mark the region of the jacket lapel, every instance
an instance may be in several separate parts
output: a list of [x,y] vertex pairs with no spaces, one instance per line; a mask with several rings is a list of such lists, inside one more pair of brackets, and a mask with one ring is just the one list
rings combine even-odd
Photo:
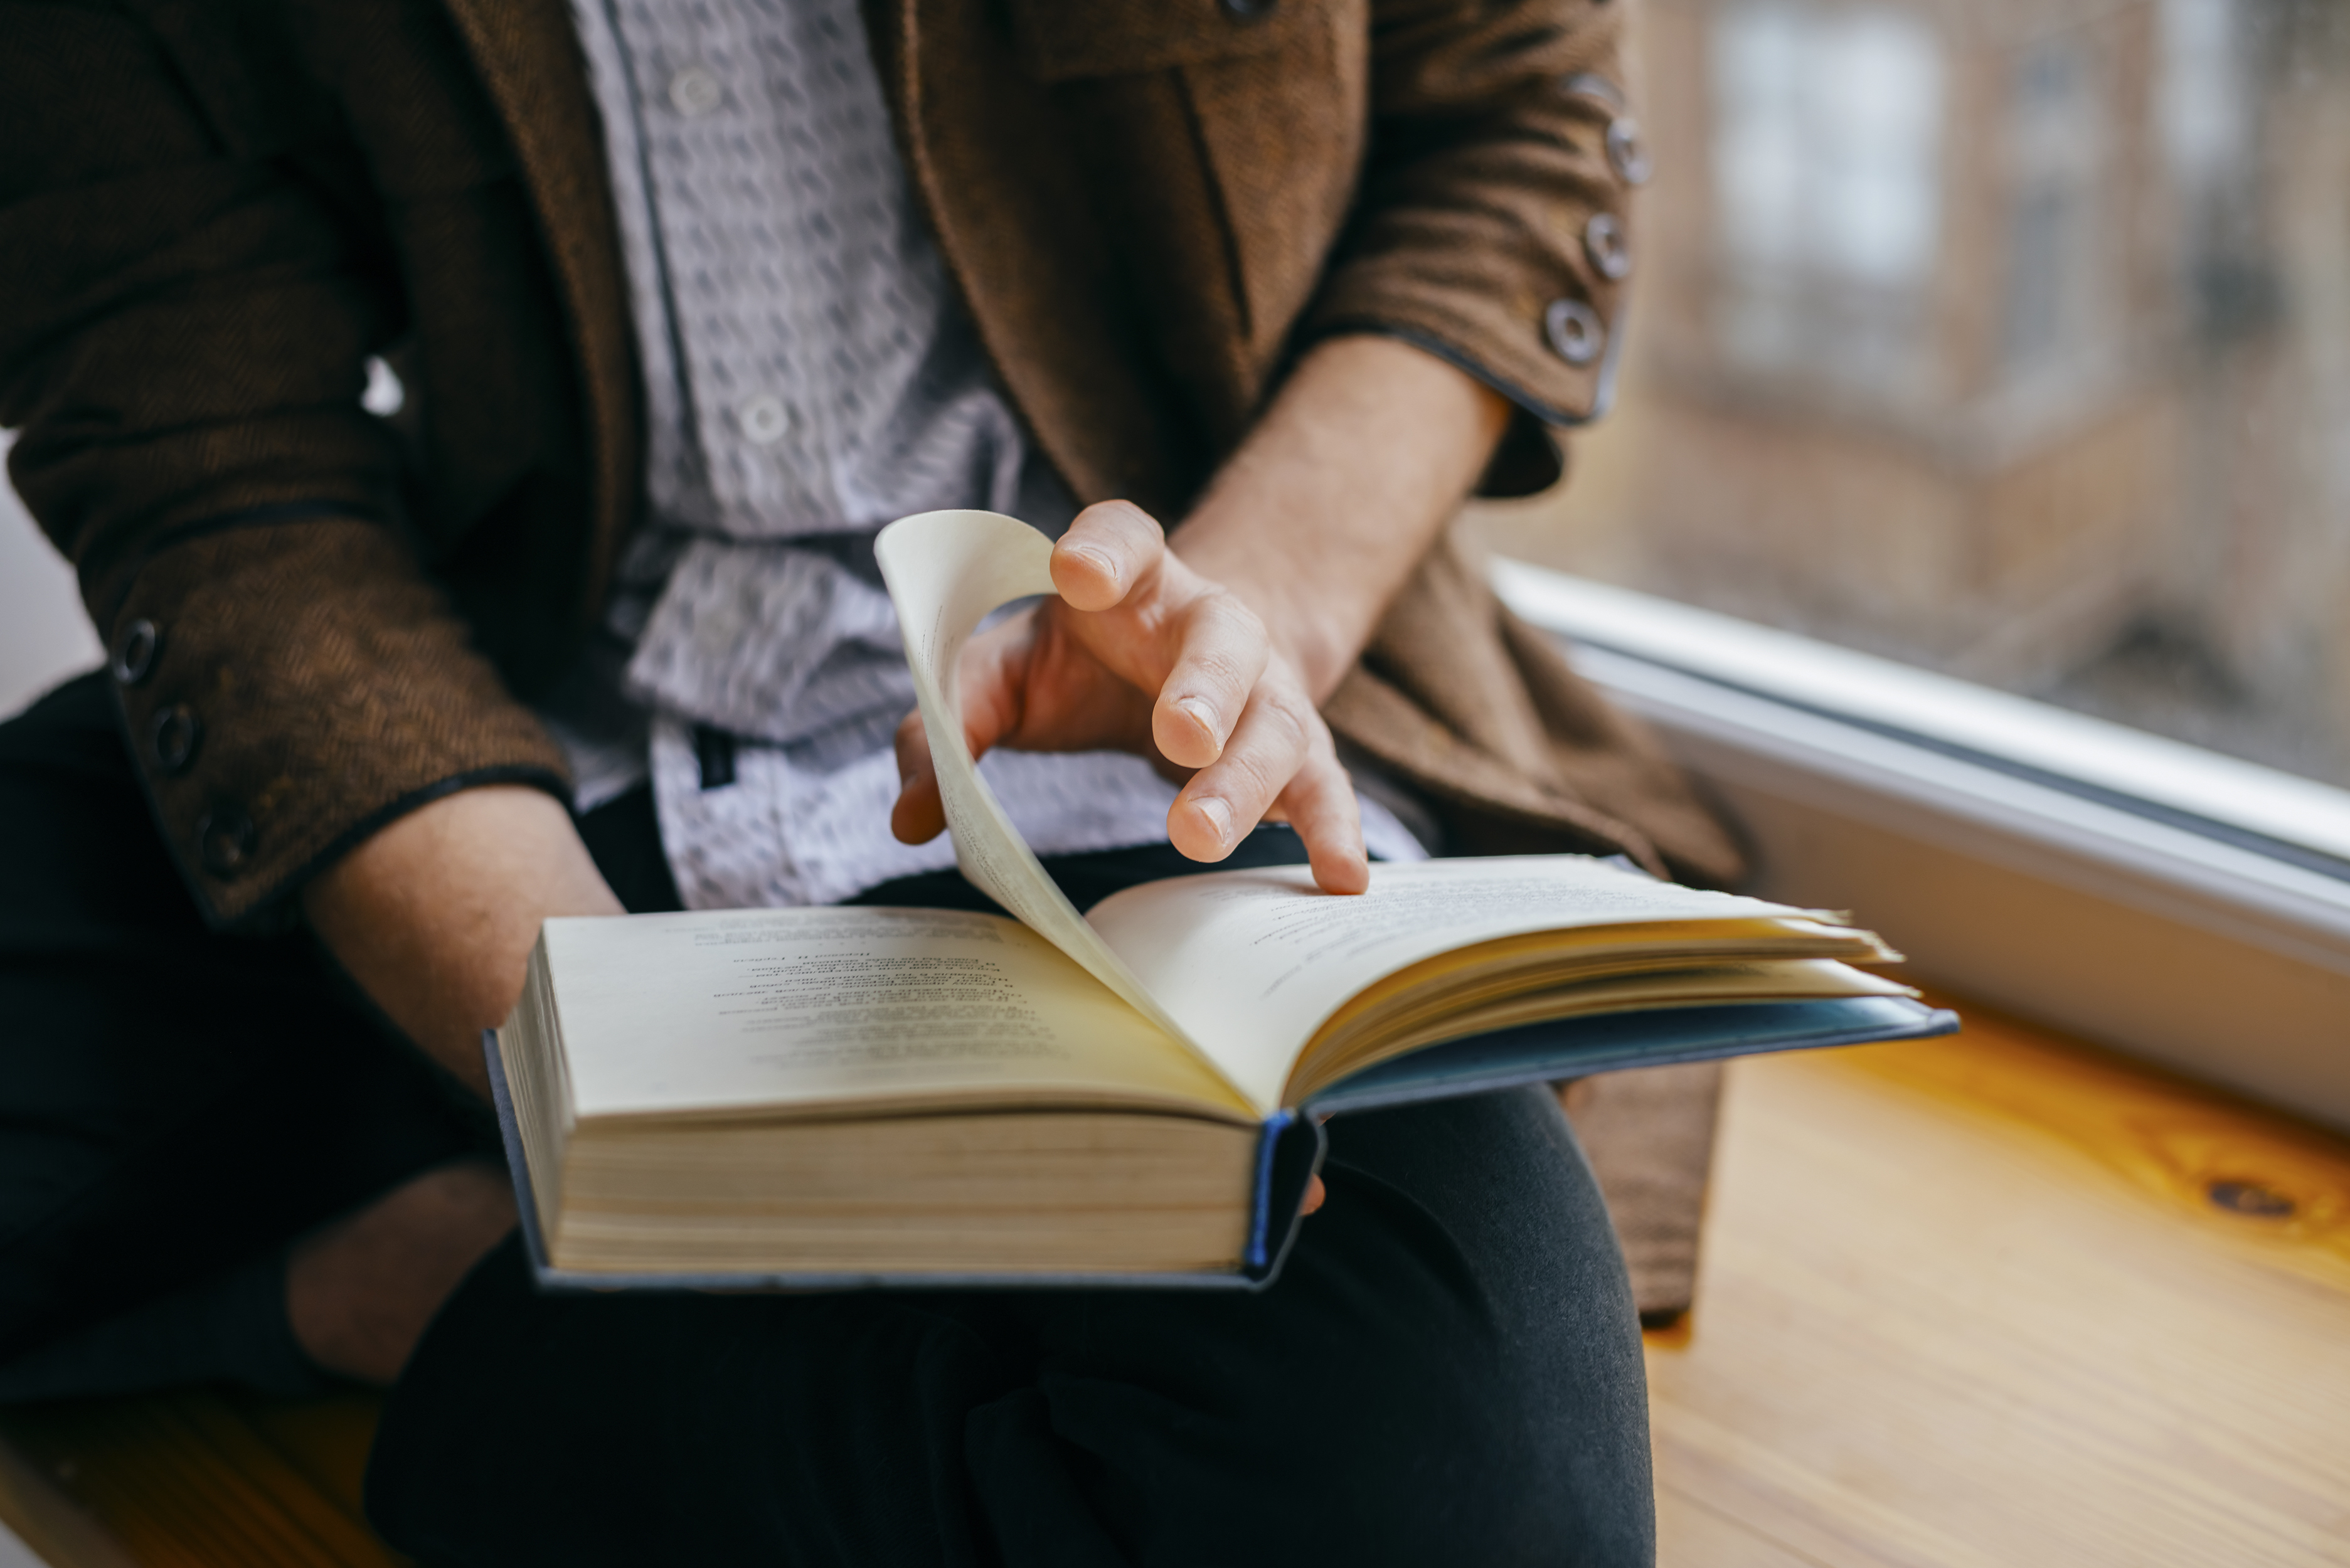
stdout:
[[555,275],[578,369],[588,451],[591,530],[580,613],[588,617],[602,603],[623,529],[632,517],[639,483],[640,419],[627,289],[604,160],[602,133],[565,0],[444,0],[511,140]]
[[1069,130],[1047,93],[1021,68],[991,8],[967,0],[864,0],[868,29],[911,184],[1004,387],[1045,452],[1082,503],[1125,496],[1154,509],[1170,526],[1201,475],[1188,456],[1194,446],[1169,389],[1150,379],[1152,358],[1069,145]]

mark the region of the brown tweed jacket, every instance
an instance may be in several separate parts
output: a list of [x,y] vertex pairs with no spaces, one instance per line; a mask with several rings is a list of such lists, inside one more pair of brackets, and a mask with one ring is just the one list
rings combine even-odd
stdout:
[[[567,664],[639,500],[639,396],[598,130],[563,0],[7,0],[0,5],[0,423],[21,429],[10,471],[37,519],[77,564],[161,828],[215,922],[265,920],[307,873],[404,810],[453,789],[500,779],[565,788],[562,757],[524,704]],[[1492,481],[1542,483],[1557,470],[1548,432],[1594,410],[1601,362],[1568,363],[1544,332],[1552,302],[1617,303],[1584,240],[1589,215],[1624,202],[1604,147],[1618,45],[1615,0],[867,0],[868,30],[913,183],[1011,399],[1077,495],[1132,497],[1171,520],[1243,432],[1289,356],[1319,335],[1368,330],[1412,340],[1501,388],[1524,411]],[[1447,545],[1429,560],[1326,712],[1342,739],[1422,788],[1469,847],[1607,847],[1708,880],[1733,876],[1736,854],[1642,735],[1601,703]],[[390,358],[410,396],[389,421],[359,407],[364,359]]]

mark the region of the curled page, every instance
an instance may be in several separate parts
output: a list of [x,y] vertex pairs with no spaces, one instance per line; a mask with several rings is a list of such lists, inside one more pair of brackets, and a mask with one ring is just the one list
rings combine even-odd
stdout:
[[[1128,888],[1099,902],[1088,923],[1113,951],[1129,958],[1138,982],[1168,998],[1180,1020],[1215,1058],[1223,1076],[1257,1103],[1285,1103],[1299,1057],[1326,1020],[1377,981],[1411,966],[1502,939],[1539,934],[1560,939],[1577,929],[1752,920],[1792,922],[1791,930],[1814,930],[1808,910],[1663,883],[1586,856],[1543,855],[1372,865],[1369,890],[1355,897],[1317,896],[1309,868],[1295,865],[1212,873]],[[1704,954],[1692,936],[1686,950]],[[1856,945],[1875,939],[1852,932]]]
[[966,741],[958,681],[959,656],[978,625],[996,608],[1016,599],[1057,593],[1049,573],[1051,540],[1016,518],[984,511],[950,510],[911,515],[887,525],[876,538],[877,559],[897,612],[958,865],[972,882],[1211,1066],[1214,1064],[1103,941],[1043,869],[978,770]]

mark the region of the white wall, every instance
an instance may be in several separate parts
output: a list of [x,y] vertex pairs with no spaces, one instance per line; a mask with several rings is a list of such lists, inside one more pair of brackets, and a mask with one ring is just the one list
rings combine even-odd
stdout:
[[[26,514],[15,493],[0,483],[0,716],[12,715],[65,677],[96,666],[102,655],[101,646],[82,608],[72,571]],[[0,454],[5,454],[9,437],[0,434]]]

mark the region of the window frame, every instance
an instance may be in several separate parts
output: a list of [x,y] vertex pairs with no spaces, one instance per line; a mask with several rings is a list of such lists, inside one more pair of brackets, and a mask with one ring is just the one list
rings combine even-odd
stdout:
[[1575,666],[1620,705],[1647,720],[1747,834],[1759,866],[1752,891],[1793,903],[1850,909],[1910,955],[1913,978],[2350,1130],[2350,792],[1814,639],[1515,561],[1497,558],[1492,575],[1503,601],[1530,623],[1565,639]]

